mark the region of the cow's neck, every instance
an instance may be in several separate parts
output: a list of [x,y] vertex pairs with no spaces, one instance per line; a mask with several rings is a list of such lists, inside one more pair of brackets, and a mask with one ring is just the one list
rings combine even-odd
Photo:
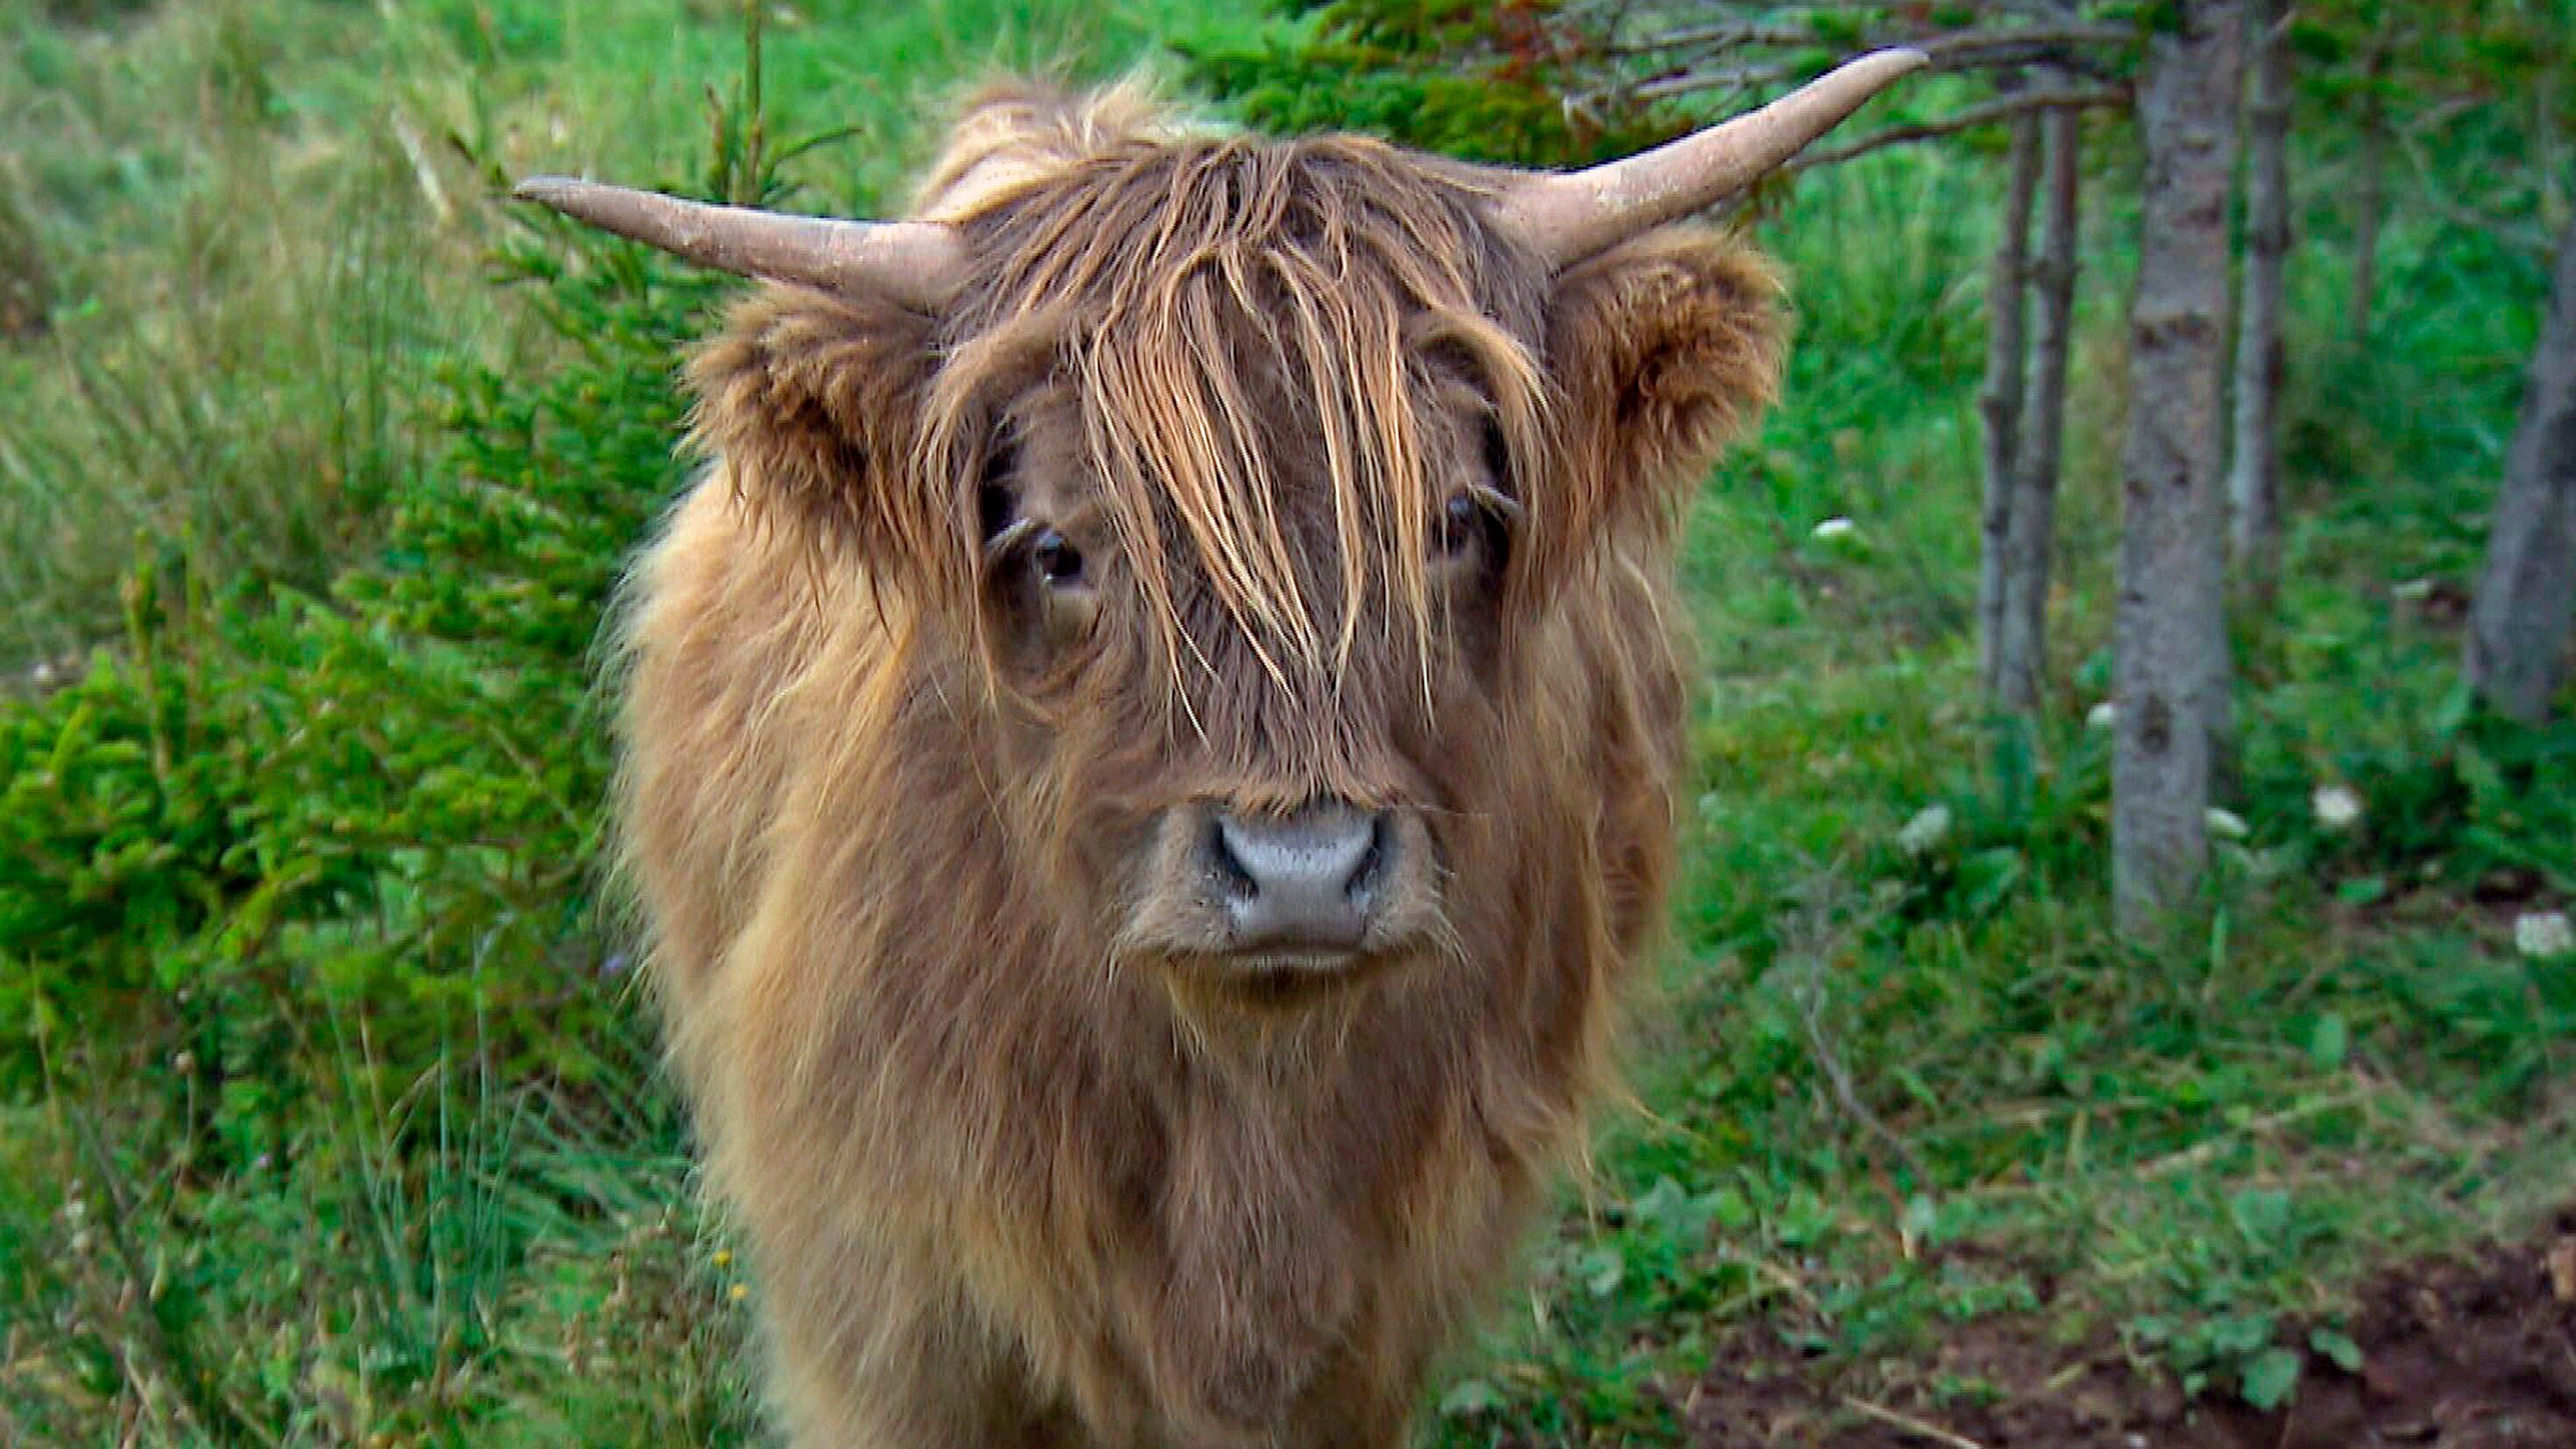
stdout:
[[1352,1266],[1386,1258],[1386,1203],[1405,1199],[1446,1110],[1433,1093],[1405,1093],[1404,1071],[1385,1071],[1402,999],[1370,1001],[1372,986],[1304,1018],[1181,1024],[1160,1096],[1166,1146],[1152,1190],[1165,1286],[1150,1335],[1172,1381],[1255,1420],[1305,1391],[1336,1344],[1349,1340],[1366,1288]]

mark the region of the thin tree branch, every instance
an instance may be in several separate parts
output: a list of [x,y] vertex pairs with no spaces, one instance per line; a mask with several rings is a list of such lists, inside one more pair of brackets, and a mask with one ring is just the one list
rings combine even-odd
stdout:
[[1908,44],[1932,57],[1936,69],[1958,68],[1960,59],[2003,50],[2017,54],[2024,49],[2055,50],[2074,47],[2119,46],[2136,42],[2139,33],[2130,27],[2098,25],[2068,25],[2020,27],[1909,37],[1899,32],[1873,44]]
[[2077,89],[2046,89],[2014,95],[1966,109],[1938,120],[1893,126],[1841,146],[1809,153],[1791,162],[1786,170],[1801,171],[1839,164],[1887,147],[1934,140],[2031,112],[2055,109],[2128,108],[2134,100],[2126,87],[2107,86]]
[[2528,257],[2546,263],[2554,249],[2551,237],[2536,226],[2522,226],[2458,201],[2444,191],[2431,160],[2418,135],[2421,125],[2396,130],[2393,137],[2419,183],[2420,194],[2427,207],[2443,220],[2462,229],[2483,232]]
[[1760,25],[1739,22],[1697,27],[1606,45],[1596,53],[1612,57],[1682,52],[1705,57],[1753,46],[1865,50],[1901,44],[1925,51],[1937,64],[1998,50],[2049,49],[2123,45],[2136,41],[2139,32],[2128,26],[2077,23],[2006,26],[1979,30],[1927,32],[1903,25],[1865,32],[1856,42],[1829,34],[1823,27]]
[[1821,43],[1817,33],[1802,28],[1751,25],[1740,21],[1691,27],[1629,41],[1617,42],[1602,47],[1599,53],[1608,56],[1627,56],[1706,47],[1723,50],[1747,44],[1802,45]]

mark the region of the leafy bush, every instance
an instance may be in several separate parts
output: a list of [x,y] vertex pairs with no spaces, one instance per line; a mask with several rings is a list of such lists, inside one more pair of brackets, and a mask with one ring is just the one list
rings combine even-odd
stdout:
[[1276,131],[1359,130],[1473,160],[1528,165],[1560,165],[1619,156],[1677,134],[1678,124],[1623,107],[1603,113],[1567,105],[1567,71],[1557,59],[1577,33],[1558,19],[1546,0],[1497,7],[1412,0],[1287,0],[1280,8],[1303,22],[1240,42],[1185,47],[1193,83],[1229,100],[1248,123]]
[[544,283],[538,308],[575,350],[570,363],[535,379],[466,364],[449,370],[446,456],[392,512],[381,554],[342,571],[325,596],[251,582],[211,587],[177,544],[139,562],[128,586],[126,638],[68,688],[0,712],[0,1090],[26,1090],[44,1063],[96,1051],[102,1071],[185,1050],[212,1130],[243,1160],[267,1146],[310,1077],[296,1068],[316,1000],[364,1015],[378,1050],[397,1063],[435,1060],[439,1043],[477,1025],[511,1074],[586,1076],[599,1023],[620,995],[592,902],[607,759],[588,656],[622,556],[676,481],[670,441],[679,427],[668,363],[711,294],[708,282],[675,279],[621,247],[556,233],[572,260],[523,245],[507,263],[512,276]]

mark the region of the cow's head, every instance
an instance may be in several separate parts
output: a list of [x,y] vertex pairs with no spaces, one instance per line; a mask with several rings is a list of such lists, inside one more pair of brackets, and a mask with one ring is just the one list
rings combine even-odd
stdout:
[[1001,96],[972,112],[912,221],[868,224],[715,208],[585,183],[536,180],[520,194],[704,263],[797,285],[763,290],[694,364],[699,436],[758,508],[900,603],[916,646],[950,660],[933,682],[978,712],[1011,790],[993,792],[1001,830],[1088,936],[1226,996],[1296,1000],[1431,946],[1469,952],[1501,923],[1469,919],[1443,886],[1510,806],[1529,651],[1581,570],[1648,563],[1687,481],[1774,385],[1779,332],[1772,275],[1752,253],[1708,234],[1644,234],[1741,189],[1921,60],[1903,52],[1865,58],[1768,109],[1620,163],[1571,174],[1499,174],[1343,136],[1290,141],[1165,133],[1118,96],[1086,106]]

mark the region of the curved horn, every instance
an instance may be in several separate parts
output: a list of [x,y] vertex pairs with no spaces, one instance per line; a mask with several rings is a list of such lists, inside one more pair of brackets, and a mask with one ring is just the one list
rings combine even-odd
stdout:
[[868,291],[933,311],[952,295],[964,266],[957,237],[950,227],[932,222],[867,222],[799,216],[688,201],[654,193],[563,177],[539,176],[520,182],[512,197],[537,202],[571,217],[697,263],[736,274],[804,284],[836,292]]
[[1889,85],[1929,62],[1923,51],[1890,48],[1854,60],[1765,107],[1634,156],[1579,171],[1526,176],[1506,188],[1497,207],[1497,221],[1534,245],[1559,268],[1584,260],[1644,231],[1694,213],[1739,190],[1783,164]]

